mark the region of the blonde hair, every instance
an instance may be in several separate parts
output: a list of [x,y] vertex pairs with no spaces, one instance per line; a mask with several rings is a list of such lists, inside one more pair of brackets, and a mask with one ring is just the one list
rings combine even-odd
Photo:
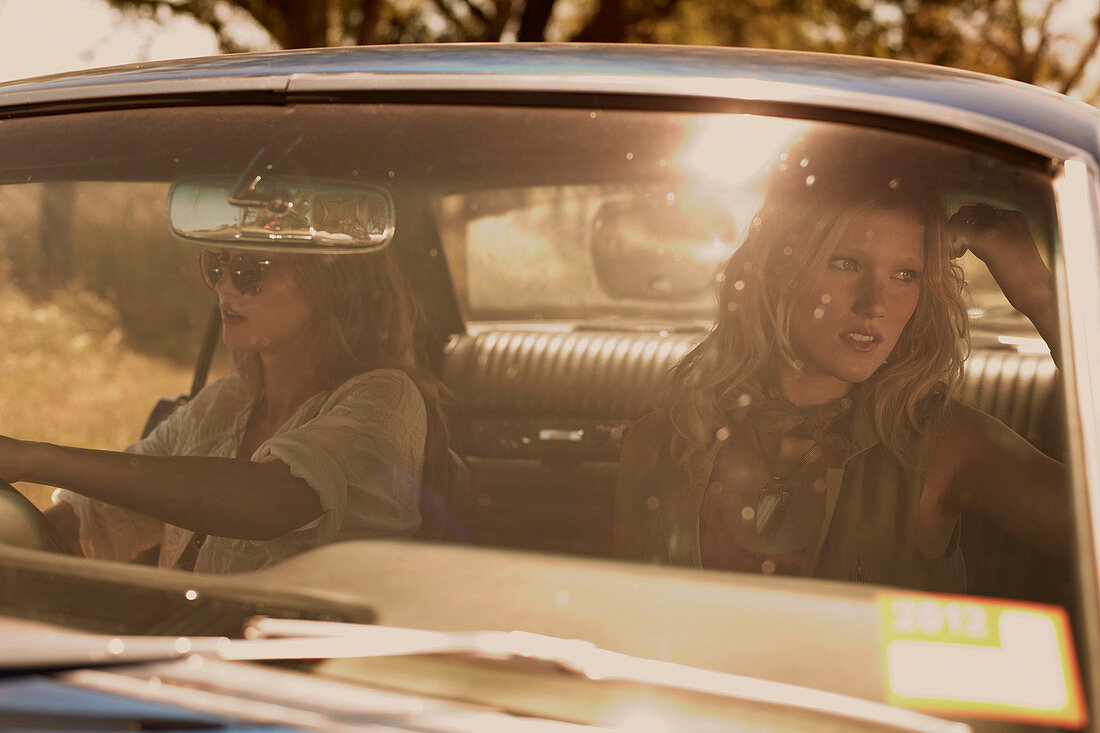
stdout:
[[[450,460],[448,452],[448,435],[441,404],[446,389],[433,374],[420,366],[415,339],[422,316],[421,309],[399,267],[392,247],[368,254],[287,256],[279,258],[290,266],[293,278],[313,311],[304,351],[313,361],[311,372],[319,389],[332,389],[351,377],[370,370],[388,368],[403,370],[418,387],[425,403],[428,421],[422,482],[433,493],[446,496],[450,481]],[[254,390],[262,386],[262,364],[256,351],[244,351],[236,354],[237,370]]]
[[918,215],[924,227],[925,263],[916,309],[887,360],[860,388],[868,393],[869,416],[882,443],[907,467],[915,466],[914,440],[922,425],[945,401],[931,397],[947,394],[960,379],[969,339],[963,270],[951,260],[946,231],[946,208],[938,192],[888,156],[867,155],[863,161],[842,158],[844,146],[808,141],[787,156],[791,166],[780,165],[768,182],[765,199],[738,251],[731,257],[719,279],[717,319],[713,330],[673,369],[665,403],[674,431],[671,455],[692,482],[704,480],[702,463],[729,411],[748,386],[767,382],[767,371],[779,362],[799,368],[790,337],[791,311],[800,296],[815,285],[841,233],[853,217],[869,208],[901,209]]

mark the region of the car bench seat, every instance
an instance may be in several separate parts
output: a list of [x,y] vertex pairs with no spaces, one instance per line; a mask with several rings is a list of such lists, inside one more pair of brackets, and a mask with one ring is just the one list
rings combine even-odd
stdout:
[[[458,399],[449,414],[453,446],[469,468],[474,506],[464,520],[472,542],[507,547],[602,556],[610,555],[617,464],[623,436],[633,422],[652,408],[661,379],[700,340],[704,331],[650,331],[494,329],[456,336],[448,345],[444,359],[444,381]],[[1030,356],[1002,346],[976,349],[969,358],[957,398],[999,418],[1046,453],[1058,457],[1061,449],[1056,406],[1055,369],[1049,356]],[[973,592],[1020,597],[1046,596],[1055,567],[1050,561],[976,517],[967,517],[961,535]]]
[[611,528],[618,457],[623,435],[633,422],[652,408],[658,383],[701,337],[701,332],[494,330],[456,337],[449,345],[444,360],[444,381],[459,400],[449,415],[453,447],[463,458],[471,474],[475,506],[466,527],[474,542],[512,547],[605,556],[611,554]]

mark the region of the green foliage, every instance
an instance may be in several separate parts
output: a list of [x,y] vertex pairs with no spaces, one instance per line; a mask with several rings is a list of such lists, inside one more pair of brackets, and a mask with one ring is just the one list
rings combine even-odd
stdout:
[[[196,352],[202,331],[214,300],[199,278],[195,247],[175,240],[168,230],[165,212],[166,185],[154,184],[90,182],[77,184],[30,184],[0,187],[0,260],[10,282],[40,302],[56,299],[61,292],[88,292],[111,308],[122,336],[131,348],[188,363]],[[68,208],[48,204],[59,191]],[[60,231],[65,239],[48,242]],[[62,227],[53,219],[66,219]]]
[[987,72],[1076,94],[1093,103],[1100,98],[1100,85],[1084,74],[1100,48],[1100,13],[1068,32],[1055,30],[1055,18],[1071,6],[1071,0],[370,0],[109,0],[116,7],[158,18],[170,13],[187,15],[213,28],[226,52],[242,50],[230,32],[232,13],[248,15],[284,48],[435,41],[562,40],[616,42],[654,42],[818,51],[904,59]]

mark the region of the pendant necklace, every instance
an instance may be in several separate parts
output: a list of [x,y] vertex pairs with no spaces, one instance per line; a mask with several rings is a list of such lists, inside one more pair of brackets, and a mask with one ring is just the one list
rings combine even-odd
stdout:
[[767,538],[774,534],[781,522],[793,488],[786,482],[809,461],[822,451],[820,445],[816,442],[805,452],[793,468],[780,476],[773,469],[764,448],[758,432],[753,430],[763,460],[771,475],[758,492],[758,499],[755,515],[755,533],[758,538]]

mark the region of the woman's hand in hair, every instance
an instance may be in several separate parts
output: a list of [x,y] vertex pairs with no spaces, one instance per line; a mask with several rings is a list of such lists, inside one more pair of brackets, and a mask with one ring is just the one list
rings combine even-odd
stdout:
[[1030,319],[1053,352],[1056,350],[1057,330],[1054,282],[1051,274],[1043,261],[1033,238],[1025,216],[1020,211],[998,208],[988,204],[962,206],[950,219],[947,226],[949,240],[956,258],[969,250],[984,262],[1011,305]]

